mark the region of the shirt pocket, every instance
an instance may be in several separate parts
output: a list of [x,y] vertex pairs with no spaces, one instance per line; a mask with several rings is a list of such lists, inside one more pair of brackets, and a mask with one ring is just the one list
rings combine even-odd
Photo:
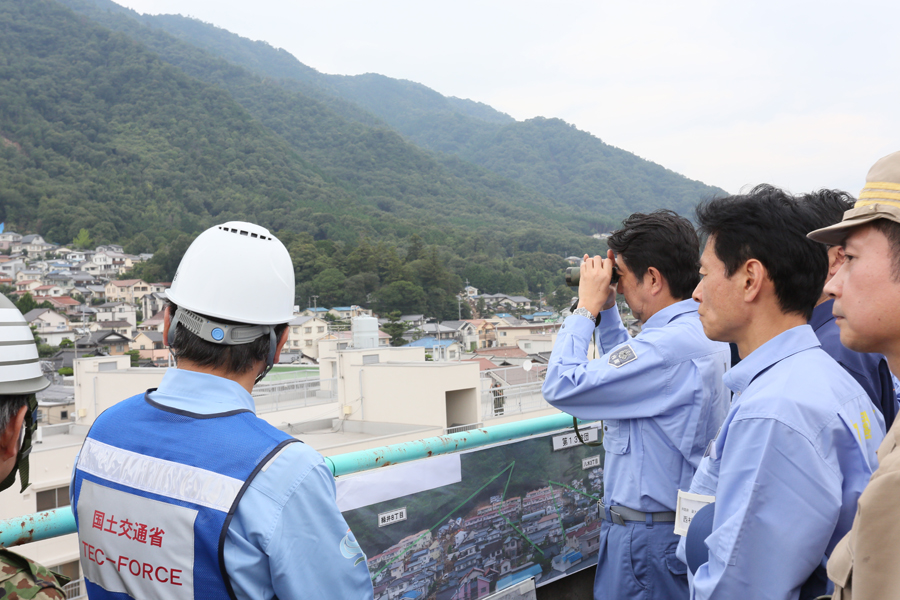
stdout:
[[610,420],[603,420],[603,445],[606,452],[619,455],[628,453],[629,448],[630,427],[628,420]]

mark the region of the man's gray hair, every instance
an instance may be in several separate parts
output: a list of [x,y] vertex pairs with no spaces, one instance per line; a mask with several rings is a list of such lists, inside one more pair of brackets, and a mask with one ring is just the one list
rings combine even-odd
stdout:
[[18,395],[0,395],[0,433],[2,433],[16,414],[22,407],[27,405],[31,395],[29,394],[20,394]]

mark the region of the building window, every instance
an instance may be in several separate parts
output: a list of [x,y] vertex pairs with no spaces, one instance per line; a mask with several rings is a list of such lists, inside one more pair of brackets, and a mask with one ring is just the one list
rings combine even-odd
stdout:
[[69,506],[69,485],[61,487],[37,492],[36,495],[37,512],[41,512],[60,507]]
[[63,409],[60,413],[60,419],[62,419],[64,420],[69,418],[68,411],[64,410]]
[[308,334],[312,333],[312,327],[308,327],[304,328],[305,333]]
[[293,326],[292,331],[294,334],[298,334],[299,332],[299,327],[294,327]]
[[307,347],[311,347],[313,343],[313,341],[311,340],[305,340],[305,344]]
[[501,337],[506,337],[507,333],[508,332],[503,331],[499,333]]
[[319,333],[323,333],[325,331],[325,327],[323,326],[318,326],[317,328],[317,332]]
[[379,364],[379,355],[375,354],[373,355],[363,355],[362,360],[363,358],[363,365],[374,364]]

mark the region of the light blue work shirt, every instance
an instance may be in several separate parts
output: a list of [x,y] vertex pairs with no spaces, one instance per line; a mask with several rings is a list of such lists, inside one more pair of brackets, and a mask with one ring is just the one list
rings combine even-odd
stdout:
[[604,419],[604,501],[609,506],[623,506],[645,512],[675,511],[678,489],[687,489],[708,444],[715,435],[728,410],[729,396],[721,380],[731,360],[728,344],[710,341],[705,335],[697,313],[698,304],[689,298],[666,307],[649,318],[635,339],[629,336],[615,307],[602,312],[596,336],[599,352],[605,353],[599,359],[588,360],[587,355],[594,324],[588,319],[574,314],[567,318],[554,346],[542,391],[546,401],[560,409],[581,419]]
[[[374,592],[366,562],[361,551],[351,557],[346,542],[341,546],[350,529],[337,507],[334,477],[319,453],[303,443],[291,443],[254,477],[238,504],[235,515],[228,527],[224,545],[225,566],[238,600],[283,599],[373,599]],[[247,409],[255,412],[255,400],[242,386],[231,380],[201,373],[169,368],[157,390],[149,394],[153,401],[164,406],[200,414],[211,414]]]
[[[810,325],[801,325],[778,335],[750,354],[724,376],[725,383],[734,393],[732,406],[719,434],[695,476],[690,490],[717,497],[712,532],[706,539],[710,559],[693,574],[691,597],[695,599],[796,599],[805,581],[851,527],[859,496],[877,465],[876,450],[884,436],[884,422],[863,388],[822,349]],[[683,544],[679,546],[679,555],[683,557]]]

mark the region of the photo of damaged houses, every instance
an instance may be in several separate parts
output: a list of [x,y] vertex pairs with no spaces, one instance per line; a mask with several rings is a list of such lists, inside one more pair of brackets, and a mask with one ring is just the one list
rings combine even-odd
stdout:
[[[544,436],[462,455],[462,482],[426,492],[344,513],[368,558],[368,564],[375,590],[375,600],[466,600],[482,598],[533,577],[537,586],[596,564],[600,526],[597,504],[602,495],[602,449],[568,443],[568,448],[553,452],[551,436]],[[408,520],[388,527],[371,527],[380,512],[400,506],[407,509]],[[392,541],[392,531],[404,535]]]

